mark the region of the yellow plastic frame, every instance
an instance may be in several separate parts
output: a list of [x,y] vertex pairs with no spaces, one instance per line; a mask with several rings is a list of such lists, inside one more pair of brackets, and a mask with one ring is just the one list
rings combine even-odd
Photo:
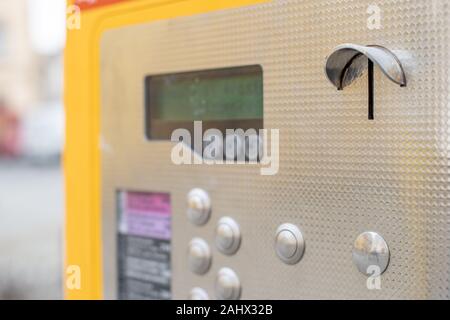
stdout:
[[[65,231],[65,252],[64,285],[65,297],[69,299],[102,299],[101,219],[100,214],[100,155],[99,145],[100,127],[100,39],[104,31],[129,25],[203,13],[211,11],[260,3],[269,0],[130,0],[123,2],[82,12],[80,29],[68,30],[67,43],[64,56],[65,71],[64,82],[64,94],[66,118],[66,135],[64,157],[66,208]],[[81,284],[79,289],[66,286],[67,267],[74,265],[79,267]]]

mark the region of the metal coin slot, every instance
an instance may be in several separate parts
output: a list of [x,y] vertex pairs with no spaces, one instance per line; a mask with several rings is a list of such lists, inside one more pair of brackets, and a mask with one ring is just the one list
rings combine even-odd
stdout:
[[334,49],[332,53],[328,58],[326,62],[325,72],[329,80],[338,90],[342,90],[353,82],[363,74],[366,68],[368,69],[368,120],[374,120],[374,64],[376,64],[385,75],[393,82],[405,88],[406,84],[406,77],[402,65],[396,55],[389,50],[381,46],[374,45],[364,46],[353,44],[342,44]]

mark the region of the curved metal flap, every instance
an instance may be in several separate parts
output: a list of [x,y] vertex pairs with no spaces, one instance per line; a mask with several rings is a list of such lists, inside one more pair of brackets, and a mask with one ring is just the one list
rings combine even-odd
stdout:
[[384,47],[372,45],[370,46],[364,46],[353,44],[342,44],[335,48],[332,53],[327,59],[325,71],[330,82],[339,90],[349,85],[360,76],[361,76],[367,67],[367,59],[369,59],[380,68],[383,73],[392,81],[402,86],[406,86],[406,79],[404,71],[398,58],[390,51]]

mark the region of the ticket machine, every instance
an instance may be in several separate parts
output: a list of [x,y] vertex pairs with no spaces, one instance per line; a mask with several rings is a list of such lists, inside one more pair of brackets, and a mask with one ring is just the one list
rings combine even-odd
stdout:
[[450,278],[450,176],[449,172],[450,8],[446,0],[379,1],[353,0],[281,0],[177,1],[132,0],[118,1],[74,2],[80,10],[80,29],[69,30],[65,61],[65,92],[67,132],[64,162],[66,182],[66,266],[80,266],[81,287],[65,289],[67,298],[146,299],[449,299]]

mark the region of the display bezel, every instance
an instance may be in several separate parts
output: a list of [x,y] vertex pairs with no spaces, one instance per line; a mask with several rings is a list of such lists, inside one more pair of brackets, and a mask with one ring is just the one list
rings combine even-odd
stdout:
[[[202,121],[203,128],[203,132],[209,129],[219,129],[225,135],[227,129],[244,129],[242,130],[254,129],[257,131],[264,128],[264,97],[263,70],[261,65],[248,65],[244,66],[238,66],[222,68],[209,69],[150,75],[146,76],[144,81],[145,95],[145,135],[147,139],[151,141],[158,140],[170,140],[171,135],[174,130],[182,128],[187,129],[193,136],[194,121]],[[151,117],[154,113],[152,101],[152,80],[156,78],[184,76],[192,74],[220,77],[225,74],[229,76],[230,74],[239,75],[248,75],[256,72],[260,85],[260,98],[260,117],[250,119],[241,118],[213,120],[209,119],[195,118],[187,120],[175,120],[171,121],[165,120],[161,120]]]

